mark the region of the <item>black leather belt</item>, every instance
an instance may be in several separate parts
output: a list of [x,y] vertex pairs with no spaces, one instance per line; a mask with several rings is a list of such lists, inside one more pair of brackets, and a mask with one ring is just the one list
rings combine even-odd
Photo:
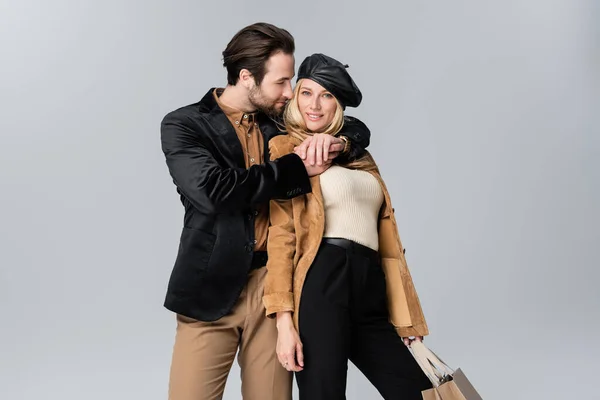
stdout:
[[268,256],[266,251],[254,251],[253,256],[251,264],[251,270],[258,269],[265,266],[267,264]]
[[378,259],[378,252],[366,246],[357,243],[347,239],[339,238],[323,238],[321,243],[325,243],[337,246],[345,249],[349,252],[355,254],[364,256],[368,258]]

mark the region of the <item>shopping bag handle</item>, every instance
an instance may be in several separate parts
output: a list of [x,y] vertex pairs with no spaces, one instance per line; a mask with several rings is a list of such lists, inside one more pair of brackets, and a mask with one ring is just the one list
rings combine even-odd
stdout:
[[448,380],[453,375],[454,371],[435,354],[421,342],[413,341],[410,348],[415,359],[425,374],[435,387],[437,387]]
[[417,344],[418,351],[422,351],[422,353],[426,359],[430,361],[433,366],[444,374],[447,375],[452,375],[455,371],[450,367],[442,360],[430,349],[422,342],[415,341],[411,345]]
[[416,342],[413,342],[409,348],[413,356],[424,373],[431,382],[434,387],[438,387],[444,380],[443,376],[426,357],[422,350],[419,346],[415,346]]

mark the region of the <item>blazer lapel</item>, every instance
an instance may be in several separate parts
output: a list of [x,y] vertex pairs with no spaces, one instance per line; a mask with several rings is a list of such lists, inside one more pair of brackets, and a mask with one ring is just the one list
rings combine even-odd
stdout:
[[218,139],[221,145],[219,147],[223,155],[228,161],[233,166],[246,169],[245,160],[241,143],[234,129],[226,115],[218,108],[211,113],[212,119],[210,123],[218,134]]
[[234,128],[227,117],[218,105],[214,97],[214,92],[215,88],[211,88],[202,99],[199,104],[200,112],[209,112],[209,118],[205,118],[211,126],[213,130],[217,135],[214,140],[219,152],[226,161],[230,167],[246,168],[244,155],[242,147]]
[[[273,137],[286,133],[277,127],[277,122],[268,116],[263,113],[257,113],[256,117],[261,133],[263,136],[263,143],[264,147],[263,151],[264,155],[264,162],[269,162],[270,160],[269,147],[268,143]],[[283,123],[281,126],[283,127]]]

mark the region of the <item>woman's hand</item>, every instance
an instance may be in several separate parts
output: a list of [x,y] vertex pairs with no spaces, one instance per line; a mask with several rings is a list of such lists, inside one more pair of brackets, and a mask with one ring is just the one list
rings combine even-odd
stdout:
[[403,338],[404,344],[409,348],[413,341],[415,341],[422,342],[424,338],[422,337],[424,336],[418,336],[413,338],[405,337]]
[[291,371],[298,372],[303,370],[304,364],[302,345],[298,334],[293,324],[292,316],[291,312],[279,312],[277,315],[277,322],[278,336],[276,350],[279,361],[286,370]]

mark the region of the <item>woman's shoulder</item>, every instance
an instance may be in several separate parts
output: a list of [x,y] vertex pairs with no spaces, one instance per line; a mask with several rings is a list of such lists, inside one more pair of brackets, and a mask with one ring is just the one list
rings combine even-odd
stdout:
[[294,152],[294,147],[300,144],[299,141],[288,134],[282,134],[274,137],[269,141],[269,151],[272,159],[278,158],[283,156]]

